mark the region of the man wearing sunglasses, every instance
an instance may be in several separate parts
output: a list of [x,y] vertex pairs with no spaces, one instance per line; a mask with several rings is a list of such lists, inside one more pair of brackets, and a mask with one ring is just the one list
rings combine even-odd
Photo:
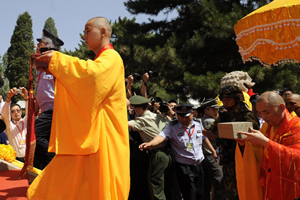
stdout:
[[203,161],[204,157],[202,149],[202,144],[209,150],[212,152],[214,158],[217,160],[217,155],[215,150],[212,146],[208,139],[202,135],[203,127],[200,121],[193,119],[193,105],[186,104],[182,104],[174,108],[177,115],[178,119],[172,121],[161,131],[159,135],[155,137],[152,141],[141,144],[139,147],[141,150],[146,149],[152,148],[159,145],[166,140],[170,140],[171,147],[174,153],[175,161],[175,168],[179,186],[182,195],[185,200],[189,200],[193,199],[202,200],[203,198],[203,171],[201,162]]
[[[26,146],[27,124],[27,117],[26,115],[23,119],[22,116],[22,111],[20,105],[16,104],[11,104],[11,98],[16,95],[17,95],[16,88],[11,88],[7,93],[7,97],[4,105],[2,111],[2,118],[6,125],[6,132],[9,142],[9,144],[13,147],[16,152],[16,159],[20,161],[24,162],[25,152]],[[25,102],[26,114],[27,112],[28,105],[27,107],[28,93],[25,87],[20,87],[21,91],[20,95],[24,98]]]

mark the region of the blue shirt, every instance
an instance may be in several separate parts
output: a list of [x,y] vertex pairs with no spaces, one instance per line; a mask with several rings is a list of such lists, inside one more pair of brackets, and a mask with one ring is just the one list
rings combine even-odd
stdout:
[[47,111],[45,110],[53,109],[54,95],[54,86],[53,75],[51,74],[46,74],[46,72],[36,70],[36,98],[40,108],[42,112]]
[[[167,124],[167,125],[159,135],[166,139],[166,140],[170,140],[171,145],[175,155],[175,160],[180,163],[190,165],[195,165],[200,164],[204,157],[202,149],[202,140],[207,139],[202,133],[203,128],[202,123],[198,121],[192,120],[190,128],[183,125],[178,121],[173,121]],[[187,145],[192,144],[192,149],[188,151]]]

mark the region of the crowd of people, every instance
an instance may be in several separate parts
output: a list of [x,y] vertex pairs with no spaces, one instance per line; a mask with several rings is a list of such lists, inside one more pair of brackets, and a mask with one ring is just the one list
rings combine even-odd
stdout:
[[[134,93],[127,93],[128,101],[128,126],[130,130],[131,160],[131,177],[132,187],[144,185],[145,189],[136,190],[132,188],[129,199],[152,199],[173,199],[199,199],[212,200],[257,199],[296,199],[300,197],[299,176],[291,177],[291,174],[297,174],[296,168],[292,169],[292,166],[298,166],[300,138],[297,128],[300,104],[300,95],[293,93],[287,88],[264,93],[260,95],[253,92],[252,88],[255,84],[246,72],[236,71],[224,75],[221,81],[221,88],[217,97],[209,98],[202,102],[198,108],[192,105],[184,104],[178,104],[171,99],[168,103],[168,110],[159,108],[165,105],[159,96],[149,100],[143,91],[147,91],[146,84],[142,85],[141,95],[131,95]],[[224,122],[244,122],[251,122],[253,126],[250,133],[240,132],[248,138],[235,140],[218,137],[218,124]],[[136,151],[137,146],[141,150],[147,150],[147,153],[140,153]],[[288,154],[289,159],[283,159],[280,154]],[[274,154],[271,161],[268,155],[269,151]],[[143,81],[147,82],[147,72],[143,77]],[[286,128],[291,124],[290,120],[295,127]],[[274,149],[269,149],[269,145],[275,145]],[[145,170],[138,170],[142,165]],[[272,166],[275,161],[277,169]],[[283,165],[282,161],[289,161]],[[158,159],[161,164],[157,166]],[[271,130],[271,135],[266,129]],[[281,173],[283,169],[288,171]],[[283,128],[277,130],[278,126]]]
[[[154,72],[147,72],[141,78],[142,84],[139,96],[132,88],[135,75],[130,75],[124,80],[124,66],[121,58],[110,43],[112,30],[108,20],[102,17],[95,17],[86,22],[84,39],[89,49],[93,50],[96,55],[95,61],[85,61],[57,52],[64,42],[44,29],[42,38],[38,39],[37,53],[42,53],[38,60],[49,64],[47,68],[39,69],[37,73],[35,131],[37,139],[37,147],[35,153],[35,166],[43,170],[30,186],[27,193],[28,199],[116,199],[145,200],[149,199],[200,200],[274,199],[289,200],[300,199],[300,176],[297,168],[300,164],[300,96],[287,89],[276,91],[267,91],[260,95],[253,92],[252,88],[255,84],[246,72],[236,71],[226,74],[221,81],[218,96],[205,99],[198,107],[173,100],[165,101],[158,97],[149,98],[147,84]],[[9,90],[2,109],[2,118],[6,126],[6,133],[9,143],[17,151],[17,160],[24,161],[26,143],[27,117],[22,118],[20,106],[11,104],[11,97],[20,94],[27,104],[28,92],[23,86],[18,93],[17,87]],[[253,126],[249,131],[237,133],[246,136],[236,140],[219,137],[218,124],[225,122],[251,122]]]

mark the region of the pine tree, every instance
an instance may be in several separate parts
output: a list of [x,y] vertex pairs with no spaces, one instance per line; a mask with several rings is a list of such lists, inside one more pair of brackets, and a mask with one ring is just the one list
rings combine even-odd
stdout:
[[55,36],[58,37],[58,33],[56,28],[55,25],[54,19],[51,17],[50,17],[45,21],[44,28],[46,30]]
[[[34,47],[32,27],[32,21],[31,17],[28,12],[24,12],[23,14],[19,15],[16,24],[12,37],[10,42],[11,44],[7,52],[7,61],[6,66],[5,75],[8,79],[10,83],[10,88],[22,86],[23,87],[27,87],[28,83],[29,72],[30,66],[30,56],[34,51]],[[14,100],[21,99],[18,95]]]
[[79,44],[78,43],[78,48],[74,48],[76,49],[74,51],[68,50],[70,51],[64,51],[64,53],[68,54],[68,55],[77,57],[81,59],[87,60],[89,59],[93,60],[95,57],[95,53],[93,51],[89,50],[83,39],[83,34],[80,34],[81,40]]
[[[235,34],[233,28],[237,21],[258,7],[268,2],[268,0],[249,0],[245,1],[235,0],[168,0],[161,1],[144,0],[129,0],[124,3],[130,13],[135,15],[142,14],[146,14],[150,16],[155,16],[162,12],[166,14],[166,18],[161,20],[150,19],[149,22],[138,24],[133,20],[125,19],[119,19],[114,25],[113,30],[116,28],[114,41],[116,48],[120,53],[124,61],[128,75],[135,71],[141,74],[149,70],[160,72],[158,87],[164,88],[168,94],[180,94],[181,99],[185,100],[188,94],[195,98],[211,97],[218,93],[221,77],[227,72],[238,70],[248,71],[253,66],[260,65],[256,62],[243,64],[235,40]],[[178,16],[173,19],[168,20],[167,15],[172,11],[178,11]]]

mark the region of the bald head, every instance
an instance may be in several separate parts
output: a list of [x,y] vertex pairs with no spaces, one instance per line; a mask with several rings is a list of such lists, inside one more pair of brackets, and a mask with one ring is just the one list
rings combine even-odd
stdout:
[[285,103],[282,97],[277,93],[268,91],[259,96],[256,103],[256,109],[262,119],[267,122],[270,126],[275,126],[273,127],[277,128],[284,118],[285,114]]
[[288,94],[285,98],[285,101],[286,107],[291,114],[292,112],[297,110],[298,111],[297,116],[300,110],[298,109],[300,106],[300,95],[293,93],[289,95]]
[[281,104],[285,104],[284,100],[283,99],[278,93],[271,91],[266,91],[268,92],[264,92],[262,95],[258,96],[260,97],[258,98],[256,103],[262,102],[266,102],[272,106],[277,107]]
[[292,100],[296,101],[300,102],[300,95],[298,94],[293,93],[291,94],[286,96],[287,99],[294,99]]
[[89,20],[88,21],[85,26],[85,33],[83,37],[88,48],[93,51],[97,55],[105,45],[109,44],[110,42],[112,31],[109,21],[106,18],[102,17],[96,17]]
[[106,18],[102,17],[93,17],[95,18],[91,18],[88,22],[93,22],[95,26],[99,28],[100,29],[104,28],[106,31],[106,35],[110,38],[112,33],[112,29],[110,23]]

